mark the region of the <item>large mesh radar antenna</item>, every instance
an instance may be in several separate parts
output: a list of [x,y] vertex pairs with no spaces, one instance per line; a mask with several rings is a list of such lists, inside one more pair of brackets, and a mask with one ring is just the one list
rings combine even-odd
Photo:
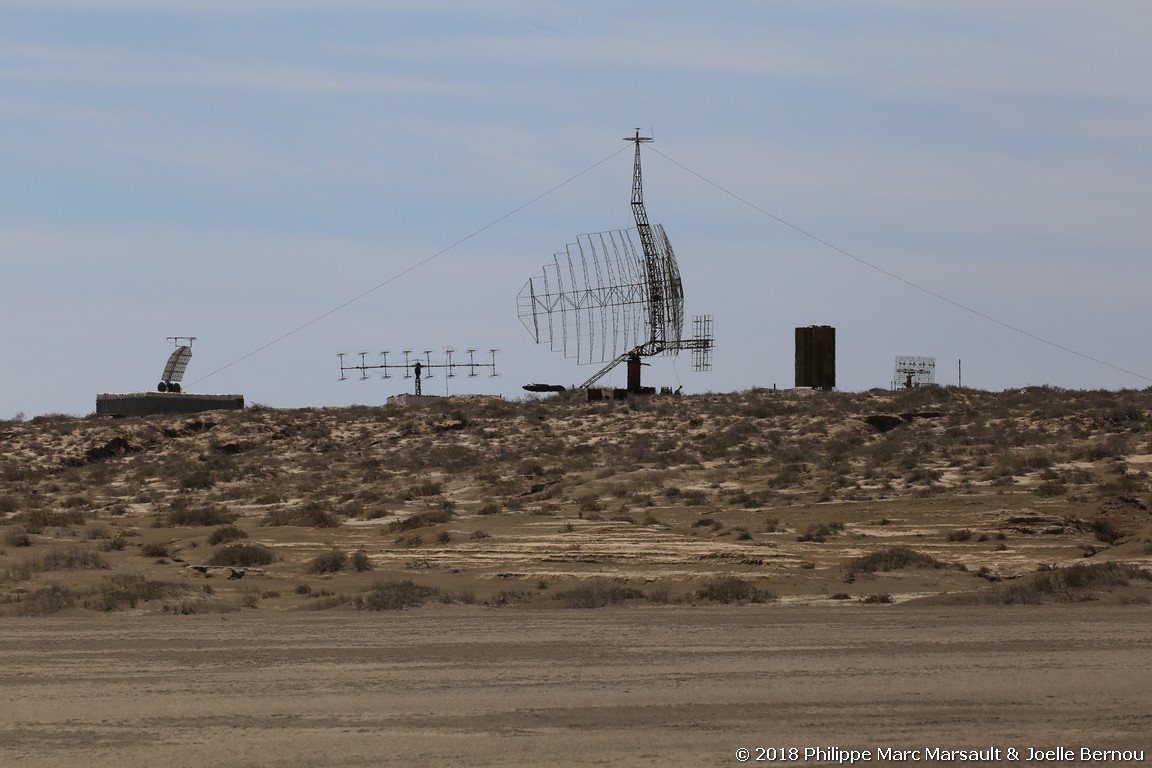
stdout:
[[935,385],[936,357],[916,356],[896,356],[895,361],[893,383],[893,389],[910,389]]
[[[166,338],[177,346],[169,357],[165,365],[158,388],[158,392],[166,392],[181,393],[181,383],[192,355],[191,344],[197,338],[188,336],[176,336]],[[187,344],[180,344],[184,340]]]
[[636,228],[580,235],[543,268],[543,274],[530,279],[517,296],[519,318],[537,343],[544,343],[582,364],[606,364],[582,386],[588,388],[617,365],[629,359],[694,350],[693,363],[694,370],[711,370],[711,317],[696,319],[695,328],[706,333],[691,339],[683,339],[684,291],[673,248],[661,224],[651,225],[644,205],[640,145],[654,140],[637,134],[624,140],[636,144],[631,202]]

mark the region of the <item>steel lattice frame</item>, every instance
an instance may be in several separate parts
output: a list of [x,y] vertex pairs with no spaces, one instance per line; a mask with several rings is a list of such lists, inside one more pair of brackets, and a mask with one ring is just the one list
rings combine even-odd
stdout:
[[544,343],[583,364],[606,363],[628,350],[643,346],[645,355],[658,354],[680,343],[683,323],[683,291],[674,254],[661,225],[652,226],[654,259],[646,259],[637,247],[638,229],[616,230],[581,235],[544,267],[542,275],[530,279],[517,296],[519,318],[537,343]]
[[694,363],[710,367],[711,321],[707,323],[708,338],[683,339],[684,311],[684,291],[674,251],[662,225],[651,225],[644,207],[640,147],[653,139],[637,135],[626,139],[636,144],[631,202],[636,228],[581,235],[543,269],[543,275],[529,279],[517,297],[519,318],[537,343],[544,343],[583,364],[608,363],[607,371],[629,355],[650,356],[677,353],[684,348],[696,351]]

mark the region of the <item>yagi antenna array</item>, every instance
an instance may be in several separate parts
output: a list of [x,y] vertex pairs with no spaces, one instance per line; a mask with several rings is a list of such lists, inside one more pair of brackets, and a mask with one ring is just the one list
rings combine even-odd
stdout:
[[468,362],[456,362],[452,356],[458,351],[450,347],[445,349],[445,362],[432,363],[433,350],[423,350],[423,360],[410,349],[402,350],[404,362],[389,363],[389,351],[380,352],[380,362],[371,364],[367,362],[368,351],[359,351],[360,365],[345,365],[346,353],[338,353],[340,364],[340,381],[347,380],[347,371],[360,371],[359,379],[364,380],[370,378],[368,370],[383,370],[382,379],[393,379],[392,370],[403,370],[403,378],[415,380],[414,395],[422,395],[422,379],[434,378],[434,369],[445,369],[447,379],[456,377],[456,369],[468,369],[468,377],[478,377],[477,369],[488,369],[491,377],[497,376],[495,355],[500,350],[494,349],[488,350],[491,356],[491,362],[476,362],[475,355],[478,350],[474,348],[467,349]]
[[606,363],[605,367],[581,386],[586,388],[628,358],[678,354],[682,350],[692,350],[695,370],[710,370],[713,344],[711,315],[694,319],[695,338],[686,339],[682,336],[684,321],[684,291],[675,255],[662,225],[650,225],[643,200],[640,145],[653,139],[636,135],[624,139],[636,144],[631,202],[636,228],[580,235],[543,268],[543,274],[529,279],[517,297],[519,318],[536,342],[545,344],[582,364]]

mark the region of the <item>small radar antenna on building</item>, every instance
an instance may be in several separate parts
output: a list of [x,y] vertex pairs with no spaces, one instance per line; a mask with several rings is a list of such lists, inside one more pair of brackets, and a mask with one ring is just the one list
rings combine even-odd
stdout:
[[[181,383],[192,355],[191,344],[198,337],[188,336],[173,336],[166,339],[173,342],[176,348],[170,355],[164,368],[158,388],[159,392],[181,393]],[[185,340],[187,344],[180,344]]]
[[367,358],[369,353],[365,351],[356,353],[360,359],[360,364],[346,365],[345,359],[348,354],[343,352],[337,354],[340,364],[340,381],[346,380],[348,371],[359,371],[361,380],[369,379],[369,370],[383,370],[382,379],[394,378],[391,371],[403,370],[403,379],[414,379],[414,395],[422,395],[422,380],[434,378],[434,371],[440,369],[446,370],[446,378],[456,378],[458,369],[467,369],[469,378],[478,376],[477,370],[488,370],[490,377],[496,377],[496,354],[499,349],[489,349],[490,362],[476,361],[478,348],[467,348],[468,362],[457,362],[453,356],[458,350],[448,346],[443,361],[433,362],[433,350],[425,350],[419,354],[415,354],[412,349],[402,350],[403,362],[390,363],[388,357],[391,353],[387,351],[380,352],[380,363],[368,363]]
[[[543,268],[543,275],[529,279],[517,297],[519,318],[537,343],[544,343],[583,364],[604,364],[600,370],[580,386],[587,389],[621,363],[659,355],[676,355],[683,350],[693,351],[693,370],[710,370],[714,341],[711,315],[694,317],[695,338],[683,338],[684,291],[675,255],[662,225],[650,223],[644,203],[640,145],[654,141],[637,131],[623,140],[635,143],[631,204],[635,228],[580,235]],[[629,377],[638,388],[638,378]]]

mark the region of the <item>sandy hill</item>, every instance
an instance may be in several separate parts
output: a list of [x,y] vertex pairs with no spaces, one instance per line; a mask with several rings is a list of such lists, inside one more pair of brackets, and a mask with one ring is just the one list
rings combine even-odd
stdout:
[[778,601],[787,603],[1018,602],[1104,600],[1147,604],[1152,543],[1149,472],[1152,461],[1152,390],[1119,392],[1065,391],[1044,387],[1001,393],[945,388],[854,393],[758,390],[730,394],[652,397],[589,403],[574,395],[516,402],[480,397],[449,398],[431,405],[246,411],[120,420],[50,416],[0,423],[0,612],[30,614],[94,610],[175,611],[393,608],[430,599],[487,605],[593,606],[611,602]]

